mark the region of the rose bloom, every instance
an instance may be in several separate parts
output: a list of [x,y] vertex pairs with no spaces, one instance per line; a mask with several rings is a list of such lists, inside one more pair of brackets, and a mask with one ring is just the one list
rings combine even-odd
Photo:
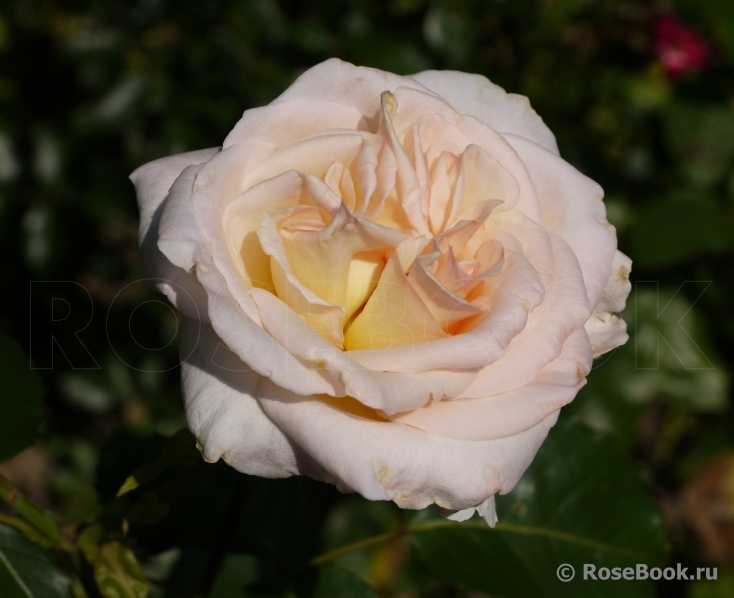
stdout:
[[220,147],[159,159],[132,173],[140,208],[141,261],[147,277],[184,315],[180,331],[182,385],[188,423],[207,462],[222,459],[241,472],[272,478],[307,475],[373,500],[392,500],[402,508],[421,509],[435,502],[446,516],[462,521],[478,510],[491,525],[496,520],[493,494],[510,492],[532,460],[560,412],[584,384],[594,358],[626,341],[625,323],[613,314],[622,310],[629,291],[630,260],[618,251],[614,228],[606,221],[602,188],[560,158],[554,136],[522,96],[509,94],[483,77],[452,71],[428,71],[404,77],[331,59],[307,71],[268,106],[247,110]]

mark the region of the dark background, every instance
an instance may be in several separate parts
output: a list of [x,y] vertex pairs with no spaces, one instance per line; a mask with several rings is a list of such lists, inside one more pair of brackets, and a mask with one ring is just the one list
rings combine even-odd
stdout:
[[[73,524],[97,519],[134,467],[153,460],[167,438],[184,426],[177,367],[177,315],[143,283],[137,253],[137,210],[129,173],[141,164],[165,155],[219,145],[246,109],[268,103],[309,67],[331,56],[403,74],[434,68],[479,72],[510,91],[526,95],[557,138],[562,156],[604,187],[609,220],[617,227],[620,248],[633,258],[633,289],[625,314],[631,338],[627,345],[598,360],[587,386],[561,416],[604,433],[638,468],[664,519],[669,562],[718,567],[718,580],[658,585],[660,595],[698,598],[734,596],[734,432],[728,374],[734,358],[734,267],[734,5],[728,0],[662,2],[588,0],[308,2],[266,0],[201,2],[160,0],[73,2],[7,0],[0,5],[0,237],[2,277],[0,328],[18,342],[41,378],[45,391],[44,419],[38,444],[0,467],[31,498]],[[175,490],[160,490],[141,518],[158,513],[124,539],[145,565],[157,595],[192,596],[221,577],[223,561],[257,581],[250,595],[295,595],[314,583],[290,574],[319,551],[395,528],[405,515],[392,506],[343,496],[325,485],[299,480],[264,482],[238,475],[222,464],[185,470]],[[485,587],[420,566],[404,541],[345,556],[339,562],[383,596],[473,596]],[[705,54],[705,58],[677,72],[670,64],[672,52]],[[660,22],[671,14],[685,31],[667,45]],[[222,536],[228,522],[240,522],[245,512],[250,523]],[[614,470],[602,457],[596,468]],[[180,497],[171,509],[166,495]]]

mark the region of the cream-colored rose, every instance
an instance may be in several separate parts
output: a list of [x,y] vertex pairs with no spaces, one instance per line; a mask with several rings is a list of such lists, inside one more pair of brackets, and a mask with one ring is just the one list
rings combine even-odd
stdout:
[[186,316],[181,331],[182,378],[188,421],[207,460],[223,459],[242,472],[270,477],[306,474],[375,500],[393,500],[403,508],[422,508],[435,502],[456,520],[469,517],[477,507],[490,523],[494,522],[493,494],[510,491],[531,461],[563,406],[573,399],[591,368],[592,358],[626,341],[624,322],[617,317],[629,292],[630,260],[617,251],[614,229],[606,220],[601,188],[559,157],[554,137],[524,97],[508,94],[484,78],[463,73],[428,71],[407,78],[330,59],[306,72],[271,105],[247,111],[221,147],[155,160],[132,173],[141,210],[141,255],[147,274]]

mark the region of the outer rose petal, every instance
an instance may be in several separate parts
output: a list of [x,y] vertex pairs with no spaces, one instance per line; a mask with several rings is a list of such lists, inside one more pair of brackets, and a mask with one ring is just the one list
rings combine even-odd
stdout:
[[602,188],[595,182],[581,173],[561,158],[538,145],[520,136],[506,135],[507,140],[515,149],[527,167],[536,189],[540,203],[543,225],[551,232],[563,238],[573,250],[579,261],[586,286],[591,307],[595,308],[601,297],[610,275],[617,245],[615,229],[606,219]]
[[616,251],[614,260],[610,277],[606,284],[602,298],[597,307],[597,311],[605,311],[614,313],[623,311],[625,307],[626,301],[631,290],[631,284],[629,278],[632,264],[632,260],[620,251]]
[[421,84],[410,78],[372,68],[356,66],[352,64],[338,59],[332,58],[313,67],[305,72],[282,94],[272,104],[299,98],[312,98],[356,108],[364,117],[372,130],[381,110],[380,97],[385,90],[394,91],[401,86],[417,89],[425,92],[429,91]]
[[148,279],[158,279],[151,282],[155,289],[167,296],[172,303],[187,316],[197,319],[207,320],[206,307],[207,297],[193,275],[177,267],[167,259],[158,248],[159,226],[164,206],[172,186],[184,169],[207,161],[218,152],[220,148],[209,148],[159,159],[141,166],[129,176],[135,186],[140,214],[140,225],[138,238],[143,272]]
[[593,351],[594,357],[598,357],[605,353],[612,350],[621,345],[626,343],[629,337],[626,331],[626,322],[617,316],[608,312],[595,312],[585,325],[585,329],[589,337]]
[[247,110],[225,140],[223,148],[248,139],[257,139],[283,147],[302,140],[326,129],[366,129],[362,116],[356,108],[312,98],[299,98],[290,102],[283,102]]
[[205,460],[214,462],[221,458],[243,473],[270,478],[276,478],[304,474],[327,481],[330,477],[282,433],[263,411],[256,398],[260,376],[224,347],[210,326],[185,318],[181,324],[180,343],[182,385],[188,425],[196,437]]
[[157,226],[158,222],[154,220],[160,206],[166,198],[172,185],[184,169],[189,166],[206,162],[218,152],[220,148],[210,148],[171,156],[152,161],[136,169],[130,176],[137,192],[140,217],[139,242],[143,242],[147,235],[149,228]]
[[461,510],[479,505],[495,492],[506,493],[513,488],[532,460],[557,418],[557,411],[551,414],[535,427],[514,436],[490,441],[462,441],[436,437],[414,428],[399,423],[375,421],[347,413],[315,398],[291,394],[267,380],[263,380],[259,388],[259,399],[265,411],[277,425],[334,478],[339,489],[357,491],[369,500],[392,500],[401,508],[422,509],[433,503],[446,509]]
[[559,154],[555,137],[533,109],[525,96],[510,94],[481,75],[477,75],[454,71],[435,71],[431,70],[409,76],[446,100],[460,113],[473,116],[501,133],[513,133],[531,140],[552,152]]
[[203,165],[193,165],[187,167],[177,178],[171,187],[160,218],[158,248],[173,264],[189,272],[194,267],[196,248],[202,244],[202,236],[194,216],[191,204],[191,197],[196,176]]
[[498,394],[489,394],[486,398],[445,400],[431,403],[422,408],[398,415],[389,419],[414,426],[436,436],[466,440],[489,440],[511,436],[535,426],[553,412],[572,401],[586,382],[585,376],[591,370],[592,360],[588,338],[585,330],[581,328],[573,333],[564,346],[560,356],[543,367],[533,381],[525,386]]
[[585,327],[590,339],[595,358],[625,343],[629,338],[626,332],[626,322],[614,314],[624,310],[627,298],[631,289],[629,278],[632,260],[617,250],[610,277],[605,287],[603,295],[592,316],[586,323]]

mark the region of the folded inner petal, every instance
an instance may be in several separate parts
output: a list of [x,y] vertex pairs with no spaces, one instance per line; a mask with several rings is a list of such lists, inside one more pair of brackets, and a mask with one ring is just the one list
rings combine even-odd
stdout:
[[474,144],[470,144],[461,155],[461,171],[463,196],[457,210],[457,216],[461,219],[461,214],[471,209],[474,204],[487,200],[498,200],[502,202],[499,209],[504,210],[509,209],[517,203],[520,196],[520,188],[515,177],[484,149]]
[[264,214],[278,209],[294,207],[298,204],[302,194],[303,177],[295,171],[291,170],[253,186],[241,194],[226,207],[223,217],[223,224],[231,253],[243,279],[251,286],[274,290],[270,268],[270,259],[262,248],[257,233],[257,229]]
[[295,274],[287,257],[287,253],[275,223],[269,214],[264,214],[257,233],[263,250],[270,258],[272,277],[277,295],[316,331],[338,347],[343,347],[343,340],[342,323],[345,313],[344,306],[337,304],[333,304],[319,296],[310,288]]
[[398,108],[396,98],[389,92],[382,93],[383,119],[380,126],[380,130],[387,140],[388,145],[394,155],[397,168],[396,173],[396,185],[393,193],[389,195],[386,201],[390,204],[387,214],[384,209],[377,222],[391,222],[385,218],[389,217],[395,228],[401,228],[400,216],[404,215],[410,230],[421,236],[428,233],[428,226],[423,206],[422,190],[416,172],[415,167],[406,153],[395,132],[392,123],[392,119]]
[[[374,351],[368,348],[348,351],[350,358],[364,367],[379,371],[415,373],[435,370],[458,372],[472,372],[472,380],[478,369],[499,359],[509,344],[526,326],[529,313],[541,303],[544,295],[544,288],[536,271],[521,253],[505,250],[505,264],[497,277],[479,284],[487,286],[482,291],[486,306],[492,306],[485,314],[462,322],[463,329],[452,336],[448,335],[420,344],[395,346]],[[422,301],[416,309],[427,310]],[[345,333],[348,339],[349,328]],[[415,293],[416,300],[421,300]]]
[[[348,319],[367,299],[373,287],[371,283],[377,272],[357,272],[356,268],[352,270],[351,262],[357,254],[382,250],[382,255],[373,253],[368,256],[361,256],[362,260],[377,268],[385,264],[384,256],[405,238],[404,234],[351,215],[346,205],[342,204],[330,224],[319,230],[307,232],[282,226],[280,232],[285,255],[293,272],[301,283],[327,302],[345,307],[344,320]],[[350,278],[350,271],[353,276],[369,275],[364,279]],[[360,287],[359,282],[367,283]]]
[[409,281],[402,268],[399,260],[394,253],[387,263],[377,286],[362,311],[347,328],[345,332],[345,349],[350,350],[361,350],[378,351],[402,345],[420,343],[447,336]]
[[430,270],[430,262],[437,258],[429,255],[418,258],[411,269],[408,279],[411,285],[433,316],[443,331],[450,335],[455,332],[455,324],[471,317],[479,316],[485,313],[484,309],[467,301],[444,285],[436,278]]

